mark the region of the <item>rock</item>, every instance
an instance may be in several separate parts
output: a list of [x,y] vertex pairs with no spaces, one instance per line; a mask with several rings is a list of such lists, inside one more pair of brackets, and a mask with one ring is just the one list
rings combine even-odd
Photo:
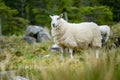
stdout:
[[15,76],[15,72],[17,71],[2,71],[4,72],[0,72],[0,80],[30,80],[24,77],[19,76]]
[[52,52],[60,51],[60,48],[57,44],[53,44],[50,49],[51,53]]
[[51,39],[50,35],[46,32],[39,32],[37,36],[37,41],[40,42],[44,42],[52,40]]
[[13,76],[8,80],[29,80],[29,79],[19,76]]
[[24,40],[28,42],[30,44],[36,43],[36,39],[34,37],[28,36],[24,36],[22,40]]
[[27,27],[25,35],[28,36],[33,36],[34,38],[35,34],[37,34],[38,32],[42,32],[43,30],[43,28],[39,26],[31,25]]
[[17,71],[4,71],[0,72],[0,80],[9,80],[14,74],[15,76],[15,72]]
[[50,34],[46,32],[43,30],[45,29],[40,26],[31,25],[27,27],[29,28],[26,29],[25,36],[23,38],[23,40],[25,40],[29,43],[31,44],[37,42],[41,42],[50,41],[51,39],[50,35],[48,35]]
[[44,58],[48,58],[52,55],[48,54],[44,56]]

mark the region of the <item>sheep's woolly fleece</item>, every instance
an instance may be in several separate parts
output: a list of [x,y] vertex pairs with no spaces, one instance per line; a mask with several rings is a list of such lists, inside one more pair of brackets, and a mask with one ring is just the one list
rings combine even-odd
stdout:
[[108,41],[110,34],[110,27],[107,25],[103,25],[99,26],[99,29],[101,33],[102,37],[103,43]]
[[[55,15],[57,16],[51,16],[52,20],[54,19],[54,20],[56,19],[57,21],[57,22],[54,23],[54,26],[52,21],[51,24],[52,29],[51,30],[53,38],[55,43],[59,45],[60,47],[64,48],[79,49],[83,49],[91,47],[98,48],[100,48],[102,43],[101,44],[101,39],[102,39],[100,31],[97,24],[96,24],[92,22],[86,22],[77,24],[73,23],[69,23],[67,22],[62,18],[60,18],[59,17],[61,17],[59,16]],[[58,17],[59,19],[58,21],[57,18],[58,19]]]

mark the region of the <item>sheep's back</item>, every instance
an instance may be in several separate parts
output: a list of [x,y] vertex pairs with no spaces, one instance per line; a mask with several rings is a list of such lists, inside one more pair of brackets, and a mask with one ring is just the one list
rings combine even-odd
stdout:
[[102,25],[104,26],[99,26],[99,30],[100,30],[102,34],[106,34],[106,33],[110,34],[110,27],[106,25]]
[[77,45],[81,48],[88,48],[89,46],[90,45],[94,47],[101,47],[101,37],[100,32],[96,24],[94,23],[80,23],[82,24],[77,24],[76,27],[72,27],[71,25],[72,29],[69,29],[72,31],[68,31],[72,33],[70,34],[73,34],[75,42],[77,42]]

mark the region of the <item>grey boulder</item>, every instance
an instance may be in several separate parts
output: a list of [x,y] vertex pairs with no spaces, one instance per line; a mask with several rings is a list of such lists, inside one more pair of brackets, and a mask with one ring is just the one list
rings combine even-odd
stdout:
[[25,35],[23,38],[23,40],[27,41],[28,43],[32,44],[36,42],[44,42],[52,40],[51,39],[51,37],[49,33],[45,31],[43,27],[39,26],[32,25],[28,26],[26,30]]
[[60,47],[56,44],[53,44],[50,48],[50,49],[51,52],[55,52],[60,51]]

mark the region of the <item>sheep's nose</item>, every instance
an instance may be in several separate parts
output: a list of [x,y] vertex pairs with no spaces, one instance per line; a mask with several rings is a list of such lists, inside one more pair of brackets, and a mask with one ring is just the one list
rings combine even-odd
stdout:
[[53,25],[54,28],[55,26],[55,24],[51,24]]

